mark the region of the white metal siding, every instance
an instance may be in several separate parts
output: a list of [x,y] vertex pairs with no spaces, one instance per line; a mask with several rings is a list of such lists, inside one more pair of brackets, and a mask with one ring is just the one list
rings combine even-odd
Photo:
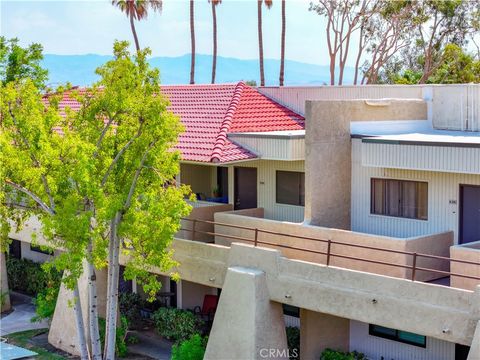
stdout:
[[378,360],[382,359],[387,360],[453,360],[455,357],[455,344],[453,343],[431,338],[426,338],[426,348],[405,344],[403,343],[369,335],[369,324],[351,320],[350,323],[350,351],[358,351],[364,353],[370,360]]
[[480,148],[442,146],[404,145],[384,143],[372,143],[364,142],[362,145],[362,165],[364,166],[392,168],[444,172],[475,174],[480,174]]
[[250,137],[244,136],[236,136],[232,134],[228,137],[243,147],[253,152],[263,159],[266,160],[286,160],[290,161],[295,160],[305,160],[305,142],[304,138],[297,138],[291,139],[283,138],[267,138],[254,136]]
[[[233,167],[257,167],[257,206],[265,209],[265,217],[269,219],[293,222],[302,222],[304,219],[304,206],[297,206],[281,204],[276,204],[276,171],[279,170],[305,172],[304,161],[277,161],[257,160],[259,161],[246,162],[231,166],[232,169],[229,173],[229,194],[234,194],[234,184]],[[230,197],[233,204],[233,196]]]
[[[458,243],[458,232],[459,192],[460,184],[480,185],[480,174],[465,174],[438,172],[395,169],[362,166],[362,144],[360,139],[352,139],[352,185],[351,222],[352,230],[361,232],[398,237],[410,237],[451,230],[455,231],[455,243]],[[371,178],[388,178],[424,181],[428,182],[428,221],[375,215],[370,214],[370,190]],[[440,163],[443,159],[432,159],[436,164]]]

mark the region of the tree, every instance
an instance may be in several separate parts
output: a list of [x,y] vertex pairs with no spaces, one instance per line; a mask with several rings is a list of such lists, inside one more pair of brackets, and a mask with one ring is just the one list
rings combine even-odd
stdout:
[[194,17],[194,0],[190,0],[190,27],[191,49],[191,59],[190,80],[190,84],[194,84],[195,82],[194,77],[195,79],[195,38]]
[[[338,85],[342,85],[344,73],[350,48],[350,43],[353,35],[364,26],[366,22],[373,12],[371,9],[375,2],[372,0],[318,0],[318,3],[310,3],[310,11],[314,11],[318,14],[326,17],[326,25],[325,29],[329,56],[330,82],[331,86],[335,84],[337,62],[339,71],[338,80]],[[362,47],[361,42],[359,52]]]
[[212,70],[212,78],[211,83],[214,84],[215,82],[216,73],[217,55],[217,27],[216,10],[216,6],[220,4],[222,0],[209,0],[209,1],[211,5],[212,12],[213,28],[213,49]]
[[136,50],[139,51],[140,47],[138,38],[135,27],[135,20],[139,21],[147,18],[150,7],[154,11],[161,12],[162,8],[162,0],[112,0],[112,5],[116,6],[123,12],[124,12],[129,19],[132,33],[133,34]]
[[265,86],[264,67],[263,41],[262,26],[262,6],[264,2],[266,6],[269,10],[274,2],[271,0],[257,0],[257,7],[258,26],[258,30],[259,52],[259,57],[260,79],[260,86]]
[[[155,266],[168,273],[175,264],[168,246],[180,226],[180,219],[191,210],[183,198],[189,194],[188,188],[171,185],[179,169],[179,153],[172,150],[182,129],[179,119],[165,109],[169,102],[160,94],[159,71],[150,68],[146,60],[149,50],[140,51],[133,58],[127,50],[128,42],[117,42],[114,46],[114,59],[96,70],[101,79],[92,87],[78,92],[69,90],[69,96],[74,96],[80,103],[80,109],[77,113],[57,107],[62,91],[44,98],[30,81],[10,83],[2,87],[1,107],[0,158],[2,181],[7,200],[1,204],[2,235],[7,234],[13,223],[18,228],[30,215],[37,215],[42,223],[42,233],[52,246],[67,249],[54,259],[54,265],[68,274],[64,279],[66,285],[78,296],[76,281],[83,271],[84,260],[88,262],[89,321],[92,358],[101,359],[101,349],[95,300],[96,286],[95,270],[108,266],[107,317],[104,358],[110,360],[115,358],[115,338],[118,303],[119,251],[126,255],[125,274],[126,279],[136,279],[151,297],[158,291],[160,284],[150,272]],[[88,358],[85,336],[83,332],[81,311],[78,300],[75,305],[78,335],[83,359]],[[29,205],[21,210],[16,205],[20,201]],[[67,116],[61,116],[61,109]]]
[[285,48],[286,26],[286,0],[281,0],[282,4],[282,23],[281,44],[281,51],[280,68],[279,81],[279,85],[282,86],[284,85],[284,72],[285,52]]
[[24,48],[19,45],[19,40],[15,38],[8,40],[2,36],[0,38],[0,75],[2,84],[5,85],[10,82],[21,79],[31,79],[37,88],[43,89],[48,78],[48,71],[40,66],[43,59],[43,49],[41,45],[37,43],[31,43],[28,47]]

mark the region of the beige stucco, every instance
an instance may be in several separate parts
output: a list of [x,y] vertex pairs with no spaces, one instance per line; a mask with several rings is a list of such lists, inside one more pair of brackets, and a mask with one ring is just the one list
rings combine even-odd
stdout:
[[[232,226],[215,225],[215,243],[228,246],[233,242],[242,242],[242,239],[250,239],[246,243],[252,244],[255,237],[254,228],[268,231],[268,233],[259,231],[257,237],[260,246],[272,247],[281,250],[284,255],[288,257],[322,264],[326,264],[327,240],[334,242],[331,246],[331,254],[339,255],[330,257],[330,265],[402,278],[411,278],[411,270],[405,268],[356,260],[361,259],[405,266],[411,266],[413,256],[401,252],[427,254],[448,257],[450,247],[453,243],[453,232],[448,232],[417,237],[403,238],[388,237],[310,225],[274,221],[261,218],[261,209],[253,209],[244,211],[215,213],[215,222],[222,224],[231,224]],[[448,261],[418,257],[416,266],[444,271],[449,271]],[[421,271],[417,271],[414,279],[424,281],[444,277],[444,274]],[[385,249],[399,253],[387,252],[374,249]],[[312,249],[323,254],[307,252]],[[304,238],[320,239],[326,241],[316,241]],[[370,247],[366,248],[355,247],[355,245]],[[343,258],[338,256],[347,256],[350,258]],[[286,246],[292,248],[285,248],[281,246]]]
[[[469,243],[462,245],[458,245],[450,247],[450,257],[455,260],[471,262],[478,264],[468,264],[452,261],[451,266],[451,272],[455,274],[465,275],[480,278],[480,256],[480,241]],[[467,278],[456,276],[451,276],[450,279],[451,286],[470,290],[474,290],[478,284],[480,286],[480,280]]]
[[305,144],[306,148],[305,166],[308,170],[306,173],[305,220],[312,224],[350,230],[351,178],[351,146],[350,121],[403,120],[419,120],[427,118],[427,103],[421,100],[409,100],[389,99],[387,100],[341,100],[307,101],[305,106],[306,128]]
[[350,323],[349,319],[342,318],[326,314],[300,309],[300,322],[301,326],[300,331],[301,335],[300,340],[300,358],[305,359],[318,359],[321,352],[327,348],[340,351],[349,351],[349,341]]

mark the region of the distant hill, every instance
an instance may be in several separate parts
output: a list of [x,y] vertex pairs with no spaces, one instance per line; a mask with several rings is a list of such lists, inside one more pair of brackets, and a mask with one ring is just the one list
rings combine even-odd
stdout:
[[[94,54],[80,55],[62,55],[46,54],[43,61],[43,66],[49,70],[49,83],[53,85],[68,82],[74,85],[89,85],[99,78],[94,73],[96,68],[112,57]],[[314,65],[295,61],[285,60],[285,85],[320,85],[329,83],[329,66]],[[259,83],[258,60],[243,60],[234,58],[218,57],[216,83],[230,83],[242,80],[255,80]],[[154,57],[150,59],[151,65],[159,68],[161,73],[161,82],[165,84],[185,84],[189,82],[190,66],[190,54],[177,57]],[[208,55],[196,55],[195,83],[210,83],[211,77],[212,57]],[[280,60],[265,59],[265,76],[267,85],[278,85],[278,80]],[[352,83],[354,68],[346,68],[344,78],[346,84]]]

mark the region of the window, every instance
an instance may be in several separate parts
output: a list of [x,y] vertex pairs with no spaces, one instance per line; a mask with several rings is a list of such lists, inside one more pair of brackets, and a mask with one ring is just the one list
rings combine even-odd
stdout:
[[276,171],[276,202],[281,204],[285,204],[301,206],[305,206],[305,174],[301,172],[281,171]]
[[295,317],[299,318],[300,316],[300,309],[297,307],[290,305],[286,304],[282,304],[283,310],[283,314],[286,315]]
[[428,220],[428,184],[424,182],[384,179],[371,179],[371,213],[374,214],[391,216],[424,220]]
[[377,325],[370,324],[369,329],[369,334],[371,335],[388,339],[404,343],[425,348],[426,346],[426,337],[422,335],[417,334],[404,331],[398,330],[393,329]]
[[54,255],[54,251],[45,247],[38,246],[30,244],[30,250],[36,252],[48,255]]

